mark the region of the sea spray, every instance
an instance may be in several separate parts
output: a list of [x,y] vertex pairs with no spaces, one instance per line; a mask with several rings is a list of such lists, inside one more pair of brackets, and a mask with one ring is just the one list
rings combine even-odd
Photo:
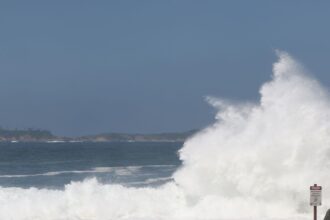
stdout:
[[[209,196],[216,196],[225,202],[222,207],[227,207],[219,214],[221,218],[225,212],[228,217],[246,216],[255,215],[275,218],[302,214],[310,212],[308,204],[308,187],[315,182],[325,186],[325,189],[330,187],[330,141],[330,103],[327,93],[317,81],[306,75],[303,67],[286,53],[278,52],[279,60],[273,67],[273,79],[263,85],[260,91],[261,96],[260,103],[232,104],[210,97],[209,102],[218,109],[217,120],[215,124],[188,140],[180,151],[180,155],[184,165],[175,175],[175,180],[182,188],[187,196],[195,198],[196,204]],[[330,205],[329,194],[325,191],[325,203]],[[236,209],[240,210],[238,215]]]
[[311,212],[308,202],[309,185],[316,183],[324,187],[324,198],[321,216],[330,205],[329,193],[330,185],[330,103],[327,91],[314,79],[306,74],[303,67],[285,52],[278,52],[279,61],[274,64],[272,80],[261,87],[259,103],[233,103],[214,98],[207,99],[218,110],[215,123],[187,140],[179,153],[184,165],[172,176],[174,180],[156,188],[149,187],[141,188],[126,187],[119,185],[99,183],[95,178],[79,182],[73,182],[66,186],[64,190],[8,188],[0,188],[0,219],[13,220],[82,220],[149,219],[252,219],[309,219]]

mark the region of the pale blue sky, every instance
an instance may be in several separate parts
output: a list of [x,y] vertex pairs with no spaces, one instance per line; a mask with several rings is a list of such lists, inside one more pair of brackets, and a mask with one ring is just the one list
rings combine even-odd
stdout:
[[103,132],[144,132],[181,131],[203,127],[213,121],[214,110],[205,103],[204,97],[209,95],[238,100],[257,100],[259,85],[270,78],[272,63],[276,60],[274,49],[281,49],[290,53],[306,65],[309,70],[326,86],[330,86],[329,62],[330,42],[330,3],[323,1],[201,1],[153,1],[136,0],[126,1],[84,1],[80,0],[34,1],[0,1],[0,126],[12,128],[43,128],[48,129],[59,135],[79,135]]

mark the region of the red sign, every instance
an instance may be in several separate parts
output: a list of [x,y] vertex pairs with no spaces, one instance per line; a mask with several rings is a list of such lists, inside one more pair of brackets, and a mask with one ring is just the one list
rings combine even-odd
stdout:
[[315,207],[317,206],[321,206],[322,204],[322,188],[321,186],[317,186],[317,184],[312,185],[314,186],[310,186],[310,205]]
[[310,190],[322,190],[322,186],[310,186]]

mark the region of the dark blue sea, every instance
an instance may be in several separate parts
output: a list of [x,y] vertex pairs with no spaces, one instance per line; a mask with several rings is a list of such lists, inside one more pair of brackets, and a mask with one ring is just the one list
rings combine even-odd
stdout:
[[84,142],[68,143],[0,143],[0,187],[13,187],[28,188],[32,187],[54,189],[61,189],[67,184],[73,181],[81,181],[90,178],[97,178],[98,182],[138,187],[143,186],[156,186],[171,180],[171,175],[181,164],[177,153],[183,143],[175,142],[120,142],[90,143]]

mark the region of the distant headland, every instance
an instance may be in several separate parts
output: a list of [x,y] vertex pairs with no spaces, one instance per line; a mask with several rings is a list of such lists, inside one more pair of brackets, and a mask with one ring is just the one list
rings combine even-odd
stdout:
[[135,134],[123,133],[105,133],[93,135],[89,135],[77,137],[64,137],[53,135],[50,131],[41,129],[6,129],[0,128],[0,142],[48,142],[52,143],[59,142],[115,142],[113,141],[121,142],[181,142],[185,140],[199,130],[192,130],[184,132],[171,132],[163,133],[143,134],[133,133]]

